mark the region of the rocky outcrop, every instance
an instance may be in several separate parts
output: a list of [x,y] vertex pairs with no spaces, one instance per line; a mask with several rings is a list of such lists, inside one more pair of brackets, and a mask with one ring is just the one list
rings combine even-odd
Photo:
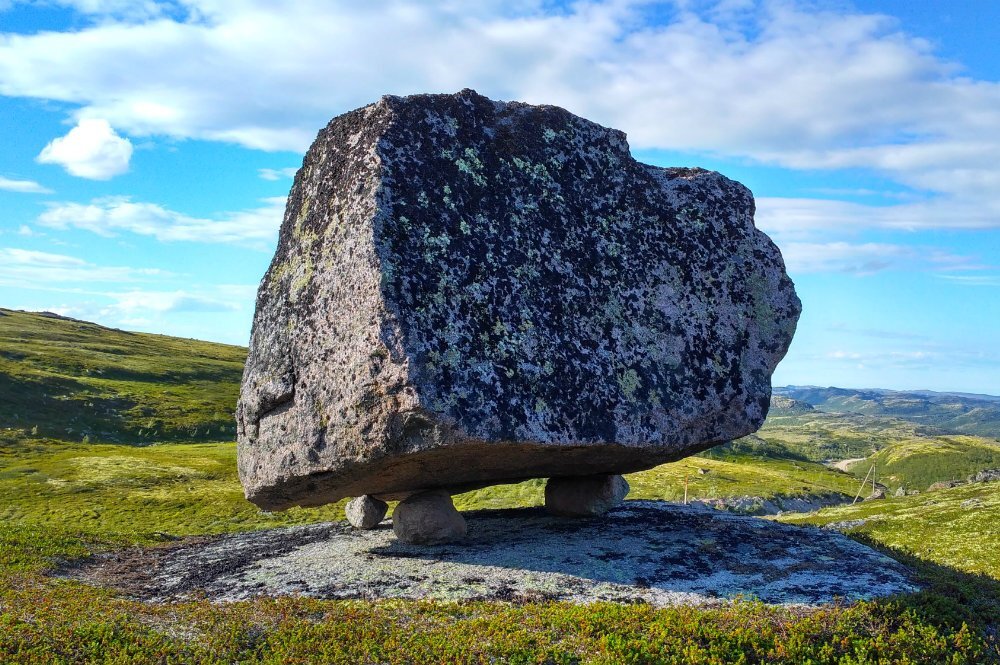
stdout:
[[936,482],[930,485],[927,489],[928,492],[937,491],[954,488],[960,486],[965,483],[958,480],[952,480],[950,481],[942,481]]
[[719,606],[721,602],[751,597],[757,602],[790,604],[792,612],[803,613],[803,605],[825,605],[917,591],[916,577],[900,563],[833,531],[649,501],[630,501],[601,517],[576,523],[571,528],[538,508],[469,512],[469,535],[461,542],[431,548],[401,543],[386,529],[359,532],[339,524],[319,524],[188,539],[177,542],[112,550],[63,566],[60,574],[89,583],[110,586],[131,597],[154,602],[173,602],[203,599],[222,603],[282,595],[334,599],[445,601],[450,604],[472,601],[502,601],[498,609],[512,602],[647,603],[657,607],[687,604]]
[[633,160],[623,133],[597,125],[557,107],[495,102],[468,90],[456,94],[390,97],[333,119],[318,135],[294,181],[273,262],[261,283],[237,416],[239,472],[249,500],[271,510],[368,494],[386,499],[435,488],[454,490],[528,478],[617,474],[649,468],[756,431],[768,411],[771,373],[790,343],[801,307],[776,246],[753,223],[754,201],[748,189],[720,174],[699,169],[654,167]]
[[850,503],[852,498],[848,495],[836,492],[821,494],[812,494],[795,496],[777,495],[766,497],[745,495],[718,499],[697,499],[690,501],[691,505],[697,506],[702,505],[718,510],[722,510],[740,514],[757,516],[768,515],[776,515],[788,512],[810,512],[826,507]]
[[797,414],[809,413],[815,411],[814,407],[810,404],[806,402],[779,395],[772,395],[770,405],[772,409]]
[[975,483],[1000,481],[1000,469],[989,469],[980,471],[975,474],[971,475],[967,478],[967,483]]
[[621,475],[597,475],[593,476],[566,478],[562,477],[549,479],[545,488],[545,507],[552,514],[565,517],[582,517],[602,515],[623,502],[630,489],[626,480]]

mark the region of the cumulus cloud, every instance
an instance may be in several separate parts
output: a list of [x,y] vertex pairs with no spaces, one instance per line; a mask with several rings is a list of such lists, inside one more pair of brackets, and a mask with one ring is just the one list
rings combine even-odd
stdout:
[[756,200],[757,208],[755,219],[757,226],[779,239],[792,240],[814,237],[828,232],[845,233],[856,232],[862,229],[880,228],[911,231],[915,230],[939,228],[968,229],[990,229],[1000,226],[1000,197],[995,201],[978,199],[958,200],[933,199],[901,204],[878,206],[831,199],[761,197]]
[[[908,161],[941,158],[970,149],[996,156],[1000,118],[1000,85],[961,77],[952,65],[935,57],[930,44],[902,33],[890,17],[855,12],[815,10],[815,3],[651,2],[647,0],[585,1],[558,8],[544,0],[515,2],[429,3],[412,0],[364,3],[334,3],[312,0],[280,5],[264,0],[190,0],[179,10],[128,22],[105,17],[88,28],[74,32],[7,36],[0,44],[0,93],[80,103],[82,117],[102,117],[134,134],[153,133],[226,140],[261,148],[303,150],[330,116],[376,99],[381,94],[455,90],[468,85],[494,96],[557,104],[627,131],[634,146],[711,150],[817,167],[836,163],[909,169]],[[124,2],[79,0],[77,8],[109,11]],[[392,43],[398,48],[372,49],[374,43]],[[147,3],[130,3],[140,15]]]
[[243,211],[225,213],[214,219],[193,217],[152,203],[134,202],[127,197],[107,197],[94,200],[88,204],[72,203],[54,203],[37,218],[40,225],[58,229],[80,228],[106,237],[125,232],[154,237],[164,241],[190,241],[233,244],[258,248],[269,248],[275,239],[283,216],[285,197],[264,198],[260,207]]
[[[278,4],[265,0],[191,0],[163,3],[122,0],[61,0],[94,20],[75,32],[0,35],[0,94],[56,100],[76,105],[80,123],[101,119],[135,137],[152,134],[233,142],[253,148],[302,151],[331,116],[372,101],[384,93],[449,92],[468,86],[497,98],[559,104],[595,120],[626,130],[633,148],[666,148],[745,158],[796,169],[871,168],[919,192],[918,200],[881,208],[845,202],[797,199],[761,201],[761,225],[801,241],[816,228],[1000,228],[1000,82],[975,80],[935,54],[931,43],[902,32],[891,17],[851,10],[846,2],[597,0],[560,4],[539,0],[428,3],[417,0],[335,4],[320,0]],[[261,169],[260,178],[279,179],[291,170]],[[378,43],[392,43],[394,48],[372,49]]]
[[45,187],[34,181],[28,180],[10,179],[0,175],[0,190],[22,193],[51,194],[53,191]]
[[788,271],[793,274],[800,274],[824,272],[838,272],[859,275],[867,275],[889,269],[949,271],[980,270],[984,268],[974,258],[954,254],[937,248],[885,243],[851,243],[843,241],[828,242],[790,242],[782,245],[782,251]]
[[180,290],[170,292],[166,291],[133,290],[128,292],[107,294],[116,300],[111,308],[122,314],[133,315],[137,312],[153,312],[161,314],[175,312],[217,312],[238,311],[242,308],[239,302],[211,297]]
[[[249,322],[246,318],[252,313],[256,286],[249,284],[186,284],[176,289],[176,283],[184,277],[161,269],[101,265],[76,256],[11,247],[0,247],[0,287],[14,287],[17,293],[31,291],[48,293],[42,306],[36,296],[31,307],[20,305],[19,309],[43,309],[67,316],[109,325],[144,329],[205,339],[221,339],[234,343],[246,343],[245,335]],[[219,317],[230,317],[230,325],[220,324]],[[64,296],[68,302],[59,302]]]
[[54,139],[45,146],[37,158],[37,162],[62,165],[71,175],[89,179],[106,180],[127,172],[133,149],[130,141],[118,135],[106,119],[86,118],[80,120],[77,125],[64,136]]
[[290,168],[277,169],[263,168],[258,170],[259,177],[264,180],[273,181],[294,177],[298,169],[294,167],[288,167]]

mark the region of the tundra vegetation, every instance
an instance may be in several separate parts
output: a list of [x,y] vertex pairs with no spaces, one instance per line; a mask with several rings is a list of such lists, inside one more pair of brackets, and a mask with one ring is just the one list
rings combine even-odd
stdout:
[[[796,399],[778,400],[764,428],[758,434],[679,462],[629,476],[633,497],[682,501],[686,479],[689,499],[726,501],[843,495],[849,503],[873,462],[889,498],[774,517],[786,522],[831,525],[911,566],[928,588],[905,596],[815,608],[767,606],[750,598],[710,607],[653,608],[645,605],[576,605],[526,600],[463,603],[331,601],[297,598],[264,599],[219,605],[204,600],[159,604],[136,602],[110,591],[50,576],[52,569],[97,552],[169,542],[186,537],[343,518],[343,504],[266,514],[245,501],[236,476],[231,423],[245,349],[196,341],[118,331],[72,320],[0,309],[0,663],[138,662],[403,663],[413,662],[682,663],[955,663],[1000,662],[1000,551],[1000,482],[976,482],[928,492],[934,481],[962,481],[975,472],[999,467],[997,430],[948,429],[947,423],[909,420],[898,414],[837,412]],[[541,481],[481,489],[455,498],[461,510],[541,504]],[[828,462],[863,457],[842,473]]]

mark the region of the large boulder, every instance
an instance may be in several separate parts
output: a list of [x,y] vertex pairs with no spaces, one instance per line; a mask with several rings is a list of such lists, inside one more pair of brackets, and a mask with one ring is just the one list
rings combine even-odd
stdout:
[[453,95],[385,96],[376,103],[334,118],[318,135],[294,181],[274,259],[259,288],[253,331],[237,414],[239,471],[248,499],[267,509],[323,504],[347,496],[373,495],[386,500],[440,487],[450,491],[535,477],[622,474],[672,461],[759,429],[769,407],[771,373],[789,346],[801,307],[776,246],[753,225],[754,202],[749,189],[712,171],[650,166],[632,159],[625,136],[556,107],[497,102],[467,90]]

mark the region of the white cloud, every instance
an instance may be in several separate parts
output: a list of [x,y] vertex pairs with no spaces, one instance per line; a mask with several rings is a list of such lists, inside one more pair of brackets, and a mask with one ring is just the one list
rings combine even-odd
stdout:
[[828,272],[837,272],[866,275],[890,269],[947,271],[980,270],[984,268],[971,257],[956,255],[937,248],[883,243],[850,243],[842,241],[828,242],[785,242],[781,247],[787,270],[793,274]]
[[239,302],[209,297],[199,294],[195,294],[182,290],[170,292],[160,291],[134,290],[129,292],[108,294],[116,300],[111,308],[121,314],[134,315],[135,312],[153,312],[161,314],[175,312],[215,312],[238,311],[243,308]]
[[1000,286],[1000,274],[992,274],[970,275],[941,274],[937,276],[953,283],[966,286],[980,286],[995,287]]
[[[303,150],[330,117],[390,93],[451,92],[468,85],[496,98],[559,104],[602,123],[626,130],[634,148],[667,148],[740,156],[795,169],[873,168],[910,187],[939,197],[880,209],[843,202],[797,202],[812,208],[797,215],[786,207],[783,217],[765,221],[791,231],[848,221],[847,228],[1000,228],[1000,82],[973,80],[935,54],[931,43],[903,33],[892,18],[845,9],[848,3],[777,1],[674,2],[649,0],[582,1],[559,7],[543,0],[428,3],[416,0],[362,3],[331,3],[321,0],[276,4],[267,0],[196,0],[160,5],[140,0],[63,0],[94,19],[93,25],[71,32],[0,36],[0,94],[57,100],[77,105],[79,119],[103,119],[134,136],[154,134],[228,141],[270,150]],[[282,170],[262,169],[263,179],[283,177]]]
[[84,118],[66,135],[53,140],[43,148],[37,159],[41,163],[60,164],[72,175],[88,179],[105,180],[127,172],[133,148],[129,140],[118,135],[106,119]]
[[110,197],[93,200],[90,204],[67,203],[53,204],[39,216],[38,223],[47,227],[60,229],[75,228],[87,230],[105,236],[111,236],[123,231],[153,237],[165,241],[191,241],[235,244],[259,248],[269,248],[276,237],[283,216],[285,197],[265,198],[261,207],[244,211],[225,213],[216,219],[192,217],[155,204],[135,202],[126,197]]
[[827,357],[835,359],[844,359],[857,360],[865,357],[861,354],[856,352],[850,352],[839,350],[827,353]]
[[66,255],[7,247],[0,249],[0,285],[24,288],[49,287],[55,285],[72,285],[94,283],[113,283],[141,281],[164,276],[168,274],[158,269],[140,269],[128,267],[98,266],[79,258]]
[[34,181],[26,180],[10,179],[0,175],[0,190],[22,193],[51,194],[53,191],[45,187]]
[[134,21],[161,17],[172,7],[172,2],[159,3],[154,0],[55,0],[56,3],[72,8],[84,14],[99,16],[113,16]]
[[296,167],[288,167],[290,168],[277,169],[263,168],[258,170],[258,174],[261,179],[271,181],[275,181],[288,178],[293,178],[298,170]]
[[1000,198],[994,201],[970,199],[965,201],[936,199],[893,205],[877,206],[830,199],[760,197],[756,199],[757,210],[755,216],[757,226],[777,238],[794,239],[810,238],[832,232],[849,233],[868,228],[879,228],[911,231],[936,228],[975,229],[990,229],[1000,226]]
[[[635,145],[706,149],[804,159],[808,150],[826,151],[835,147],[898,146],[912,136],[971,139],[996,128],[1000,86],[958,77],[952,66],[934,57],[928,42],[901,34],[892,20],[878,15],[798,9],[793,2],[734,3],[681,3],[640,1],[580,2],[555,12],[548,2],[429,3],[414,1],[336,4],[315,0],[279,5],[265,1],[189,0],[185,20],[161,17],[135,25],[105,20],[83,31],[7,37],[0,49],[0,89],[5,94],[43,97],[83,104],[86,117],[104,117],[127,130],[234,140],[250,146],[302,150],[330,116],[389,93],[456,90],[469,84],[495,96],[557,103],[628,131]],[[670,16],[670,21],[649,22],[656,14]],[[394,48],[372,49],[372,44],[394,44]]]

